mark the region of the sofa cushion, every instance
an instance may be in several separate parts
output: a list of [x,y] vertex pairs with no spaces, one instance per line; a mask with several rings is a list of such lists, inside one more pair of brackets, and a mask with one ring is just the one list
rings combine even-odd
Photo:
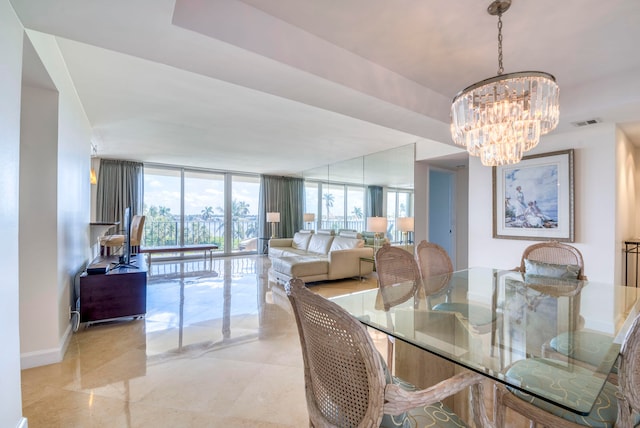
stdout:
[[360,239],[340,236],[336,236],[333,240],[329,251],[343,250],[347,249],[360,248],[364,247],[364,240]]
[[295,249],[291,247],[269,247],[269,255],[271,258],[276,257],[283,257],[302,256],[307,254],[306,250],[299,249]]
[[308,233],[306,234],[298,232],[294,234],[294,235],[292,243],[292,248],[306,251],[308,246],[309,241],[312,235]]
[[272,268],[276,271],[292,277],[305,277],[319,275],[326,275],[328,272],[328,259],[321,257],[311,257],[300,256],[296,257],[285,257],[274,259],[272,261]]
[[330,235],[320,234],[312,234],[307,250],[310,253],[314,253],[318,254],[327,255],[331,246],[332,241],[334,240],[334,236]]

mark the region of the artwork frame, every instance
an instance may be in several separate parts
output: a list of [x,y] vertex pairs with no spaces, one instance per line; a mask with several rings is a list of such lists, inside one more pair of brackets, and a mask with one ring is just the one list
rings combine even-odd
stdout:
[[519,164],[493,167],[492,175],[493,193],[493,237],[500,239],[536,240],[540,241],[551,240],[566,242],[575,242],[574,225],[574,149],[525,156]]

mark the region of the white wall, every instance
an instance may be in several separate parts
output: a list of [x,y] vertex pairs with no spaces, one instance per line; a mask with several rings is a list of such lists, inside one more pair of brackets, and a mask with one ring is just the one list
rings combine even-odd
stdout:
[[[42,354],[43,350],[54,350],[58,344],[58,308],[50,303],[57,300],[56,290],[57,274],[57,216],[55,210],[57,203],[57,163],[51,161],[57,157],[58,92],[40,87],[23,86],[21,112],[20,161],[20,201],[19,208],[20,252],[20,322],[21,354],[34,356]],[[38,260],[38,268],[34,269],[33,260]],[[29,44],[27,40],[25,47],[26,52]]]
[[[638,237],[638,227],[636,217],[637,209],[637,202],[640,198],[636,197],[638,189],[638,179],[640,175],[637,173],[638,151],[618,128],[615,135],[616,143],[616,163],[617,167],[616,174],[616,204],[618,208],[616,220],[616,266],[620,266],[615,273],[616,283],[625,283],[625,266],[624,241],[631,238]],[[635,260],[634,256],[629,256],[629,282],[635,278]]]
[[[585,263],[585,272],[590,280],[612,283],[616,280],[616,274],[619,270],[619,257],[617,253],[619,237],[616,233],[616,187],[618,182],[616,175],[616,127],[611,124],[598,124],[571,132],[544,136],[538,146],[531,153],[543,153],[574,148],[575,152],[574,164],[575,188],[575,246],[582,252]],[[469,265],[510,269],[519,265],[522,251],[535,241],[500,239],[492,239],[492,169],[481,165],[479,159],[473,157],[469,162]]]
[[8,0],[0,0],[0,95],[0,154],[0,192],[2,199],[0,206],[0,234],[3,238],[3,243],[0,247],[0,269],[2,273],[2,279],[0,283],[0,337],[2,337],[2,350],[0,358],[0,427],[26,426],[26,421],[22,416],[20,374],[18,318],[19,287],[18,272],[19,260],[18,256],[19,248],[18,242],[19,170],[20,104],[23,29]]
[[[90,127],[54,37],[37,32],[27,31],[29,40],[58,94],[57,111],[57,124],[39,130],[43,135],[25,136],[25,144],[40,142],[48,153],[49,164],[37,157],[26,158],[24,167],[39,168],[49,181],[43,190],[39,181],[21,186],[21,194],[47,192],[49,197],[42,197],[38,206],[26,207],[20,214],[20,221],[30,224],[42,221],[48,229],[44,234],[46,238],[32,234],[21,235],[20,245],[28,249],[45,252],[50,268],[37,275],[25,275],[20,287],[25,290],[20,299],[22,368],[58,362],[62,360],[71,332],[69,313],[74,276],[87,261],[90,254],[89,246],[90,190],[89,178],[90,164]],[[30,100],[48,100],[46,90],[26,87],[25,92]],[[29,102],[24,113],[25,118],[40,115],[50,120],[55,114],[50,111],[37,111]],[[33,263],[33,257],[24,252],[25,262]]]

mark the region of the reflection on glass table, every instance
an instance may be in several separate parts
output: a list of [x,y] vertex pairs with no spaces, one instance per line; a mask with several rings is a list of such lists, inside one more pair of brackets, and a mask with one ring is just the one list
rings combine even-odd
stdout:
[[[638,312],[638,289],[589,281],[528,278],[518,272],[497,270],[488,268],[472,268],[429,280],[447,282],[438,292],[427,297],[425,293],[412,293],[402,302],[385,310],[384,298],[378,290],[368,290],[331,299],[366,325],[462,367],[482,374],[493,380],[523,391],[578,414],[588,414],[615,362],[610,356],[618,354],[624,336]],[[582,390],[578,399],[564,401],[551,389],[533,385],[520,385],[518,381],[505,376],[507,371],[516,361],[544,357],[569,373],[578,372],[592,377],[589,388]],[[589,330],[601,335],[604,352],[589,364],[558,354],[544,355],[545,344],[556,336],[578,330]],[[482,314],[474,314],[474,309],[485,313],[490,310],[496,320],[490,332],[477,330],[469,320]],[[469,307],[468,313],[431,309],[445,301],[459,303]]]

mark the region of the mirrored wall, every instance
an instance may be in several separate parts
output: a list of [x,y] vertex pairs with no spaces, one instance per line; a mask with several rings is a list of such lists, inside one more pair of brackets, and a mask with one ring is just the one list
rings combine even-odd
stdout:
[[313,221],[309,221],[312,216],[307,216],[304,228],[317,230],[321,229],[367,231],[367,217],[382,217],[387,219],[385,236],[392,242],[399,242],[406,237],[399,228],[398,218],[413,217],[415,144],[408,145],[304,171],[302,175],[305,180],[305,213],[313,215]]

